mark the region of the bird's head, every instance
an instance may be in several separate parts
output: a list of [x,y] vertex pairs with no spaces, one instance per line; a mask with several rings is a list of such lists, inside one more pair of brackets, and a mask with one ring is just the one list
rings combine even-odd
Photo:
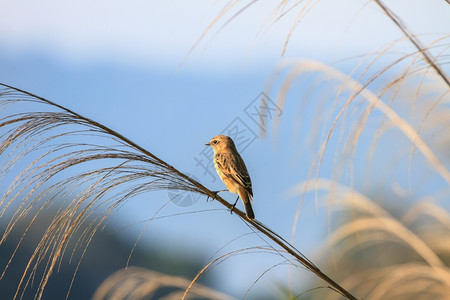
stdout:
[[213,138],[207,143],[204,145],[211,146],[212,148],[215,152],[219,150],[228,148],[233,147],[234,147],[234,143],[232,139],[230,137],[223,135],[218,135]]

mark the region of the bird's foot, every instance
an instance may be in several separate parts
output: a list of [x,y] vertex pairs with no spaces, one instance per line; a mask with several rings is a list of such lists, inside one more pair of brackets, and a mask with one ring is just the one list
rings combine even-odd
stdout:
[[230,214],[232,214],[235,207],[239,198],[239,196],[238,196],[235,202],[231,208],[230,210]]
[[208,203],[209,198],[213,198],[212,199],[211,201],[215,200],[214,199],[215,196],[216,197],[219,193],[224,192],[229,190],[219,190],[217,191],[212,191],[213,195],[214,193],[214,197],[212,197],[211,197],[208,195],[206,200]]

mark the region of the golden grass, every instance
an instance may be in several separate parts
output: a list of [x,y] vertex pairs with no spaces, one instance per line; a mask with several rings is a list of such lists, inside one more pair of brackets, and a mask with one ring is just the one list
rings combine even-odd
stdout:
[[[185,291],[190,284],[190,280],[177,276],[172,276],[158,272],[136,267],[131,267],[124,270],[119,270],[108,277],[97,289],[92,299],[94,300],[119,299],[137,300],[142,299],[149,299],[155,295],[160,290],[171,288],[173,291],[165,294],[163,299],[178,299],[182,298]],[[185,299],[222,299],[226,300],[235,298],[204,286],[200,284],[196,284],[190,291],[189,296]]]
[[[447,235],[450,219],[450,215],[442,208],[426,200],[420,202],[408,209],[401,218],[394,217],[386,210],[369,198],[351,188],[329,180],[319,178],[316,185],[306,183],[300,183],[291,189],[290,195],[300,195],[305,192],[309,192],[324,191],[329,193],[319,198],[334,214],[343,215],[340,223],[334,224],[328,243],[322,247],[321,257],[332,257],[335,276],[345,278],[343,282],[351,291],[366,299],[428,299],[446,299],[450,290],[450,269],[447,262],[442,260],[442,256],[450,255],[449,239]],[[390,258],[385,262],[377,257],[372,257],[376,252],[385,252]],[[438,223],[424,222],[422,217],[430,217]],[[338,299],[335,295],[329,294],[327,299]],[[322,299],[324,294],[316,294],[317,299]],[[359,261],[356,265],[351,264],[352,259]],[[437,225],[443,226],[442,232]],[[378,265],[374,263],[379,260]]]
[[[18,221],[33,213],[30,223],[23,233],[22,239],[41,212],[51,206],[59,205],[57,212],[30,258],[19,282],[14,299],[21,298],[24,292],[37,278],[38,284],[36,299],[41,299],[45,288],[51,276],[61,262],[76,232],[81,231],[81,236],[74,244],[81,249],[79,264],[96,231],[102,228],[109,216],[120,208],[124,202],[137,195],[156,190],[167,190],[190,191],[216,200],[230,210],[232,205],[213,192],[148,151],[118,133],[95,121],[84,117],[57,104],[27,92],[2,84],[3,88],[0,92],[0,105],[5,109],[19,104],[26,105],[28,112],[10,113],[3,111],[4,117],[0,119],[0,129],[4,130],[1,136],[0,155],[10,156],[17,153],[12,163],[9,159],[4,160],[3,170],[10,172],[13,177],[9,186],[0,201],[3,213],[12,209],[10,221],[2,236],[0,245],[6,240]],[[248,220],[242,211],[234,208],[234,215],[240,218],[255,232],[261,236],[271,251],[286,258],[289,263],[302,266],[324,280],[336,291],[349,299],[356,298],[325,274],[298,250],[279,235],[257,220]],[[209,268],[208,264],[198,275],[187,288],[186,295],[193,287],[197,279]],[[35,274],[40,265],[45,265],[42,276]],[[9,264],[3,269],[3,274],[8,270]],[[14,174],[14,166],[20,170]],[[220,263],[223,258],[211,262]],[[10,262],[14,258],[15,252],[11,256]],[[71,260],[75,252],[73,248]],[[20,240],[16,249],[20,247]]]

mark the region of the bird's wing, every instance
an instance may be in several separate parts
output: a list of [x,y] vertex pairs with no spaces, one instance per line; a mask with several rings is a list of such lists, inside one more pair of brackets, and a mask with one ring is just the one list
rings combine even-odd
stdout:
[[249,175],[248,171],[242,158],[238,153],[234,154],[224,153],[215,153],[215,161],[217,165],[225,176],[232,179],[240,185],[245,188],[248,193],[253,197],[251,179]]

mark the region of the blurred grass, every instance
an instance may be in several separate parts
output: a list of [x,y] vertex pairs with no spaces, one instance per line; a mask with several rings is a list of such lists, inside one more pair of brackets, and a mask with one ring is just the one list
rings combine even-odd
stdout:
[[[69,299],[91,299],[96,289],[113,273],[125,267],[133,245],[122,236],[114,233],[116,229],[113,222],[105,229],[96,233],[89,248],[84,254],[81,262],[79,262],[80,253],[84,251],[82,244],[76,247],[75,241],[79,240],[82,231],[76,232],[73,240],[68,246],[68,255],[63,258],[58,266],[58,270],[54,273],[45,290],[44,299],[65,299],[70,289]],[[27,217],[18,222],[8,238],[0,247],[0,265],[3,271],[14,251],[16,251],[8,269],[0,281],[1,299],[13,299],[17,288],[17,284],[20,280],[27,263],[38,245],[46,229],[56,213],[52,207],[45,212],[41,214],[30,228],[27,235],[23,237],[23,233],[31,221]],[[131,266],[147,268],[175,276],[193,277],[203,264],[203,260],[198,256],[188,254],[184,251],[172,249],[169,253],[164,245],[154,243],[154,244],[140,244],[134,249],[131,260],[127,263]],[[45,271],[45,265],[41,264],[34,271],[34,282],[21,294],[22,299],[34,299],[37,292],[37,286],[36,281],[40,279]],[[214,275],[203,278],[201,283],[211,285],[214,281]],[[0,222],[0,228],[6,228],[4,215]],[[16,249],[20,242],[20,247]],[[160,293],[156,295],[164,295]]]
[[[265,91],[285,113],[272,124],[275,136],[281,130],[280,124],[288,113],[297,113],[296,122],[291,125],[293,137],[303,141],[296,155],[301,156],[308,150],[312,152],[307,180],[294,187],[290,195],[299,197],[297,213],[293,223],[292,243],[295,239],[301,209],[308,193],[313,192],[318,206],[325,205],[329,211],[329,239],[319,260],[335,278],[345,280],[341,283],[354,294],[364,299],[447,299],[450,294],[449,251],[449,225],[448,201],[450,178],[448,149],[450,149],[450,82],[447,74],[448,64],[449,34],[444,33],[425,45],[384,2],[379,0],[369,3],[378,6],[395,27],[403,33],[404,37],[363,56],[336,62],[332,65],[301,58],[288,58],[280,63],[269,78]],[[283,55],[295,29],[305,14],[321,1],[280,1],[274,10],[275,20],[282,18],[293,8],[297,12],[282,50]],[[321,287],[297,296],[315,299],[339,299],[339,295]],[[295,279],[287,288],[292,297],[297,289]],[[226,8],[243,5],[244,1],[235,1]],[[352,72],[342,71],[351,65]],[[304,111],[315,112],[306,116]],[[328,170],[321,170],[326,163]],[[313,286],[321,285],[318,281]]]

